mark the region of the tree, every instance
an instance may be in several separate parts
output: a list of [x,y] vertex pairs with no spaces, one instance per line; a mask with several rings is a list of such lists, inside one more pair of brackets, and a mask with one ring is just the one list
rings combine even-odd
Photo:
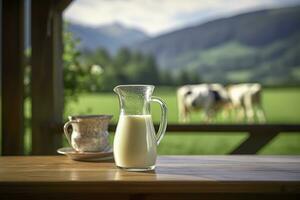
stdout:
[[63,34],[64,47],[63,58],[63,62],[64,84],[64,96],[65,106],[71,100],[77,100],[78,94],[85,88],[83,87],[87,73],[87,69],[84,68],[79,61],[80,56],[80,52],[76,48],[79,42],[79,40],[74,39],[74,38],[71,32],[65,30],[67,25],[65,25],[65,28]]
[[84,65],[90,66],[95,65],[95,64],[100,66],[103,68],[104,68],[111,64],[112,60],[111,56],[110,55],[107,50],[102,48],[99,48],[92,52],[85,52],[81,58],[83,61]]
[[132,52],[128,49],[124,48],[120,49],[115,56],[111,56],[105,49],[98,49],[93,52],[86,52],[81,56],[76,49],[77,40],[76,42],[70,33],[66,33],[66,45],[64,57],[65,63],[65,84],[67,87],[68,96],[72,96],[79,92],[102,91],[111,91],[114,86],[120,84],[136,84],[140,83],[149,84],[159,84],[159,74],[156,61],[153,56],[143,54],[139,52]]
[[125,48],[121,48],[117,53],[118,54],[114,57],[114,61],[113,63],[116,68],[121,69],[125,66],[128,65],[131,60],[131,53],[129,49]]
[[173,86],[174,84],[174,82],[172,74],[170,71],[171,70],[166,70],[164,71],[160,71],[160,84],[162,85],[169,86]]
[[187,70],[183,70],[179,73],[177,81],[177,84],[182,85],[189,84],[190,82],[190,76],[188,71]]
[[159,84],[159,75],[157,67],[157,65],[156,61],[153,56],[145,56],[144,64],[143,69],[144,67],[143,76],[143,80],[146,82],[144,83],[153,84]]
[[198,72],[196,71],[198,70],[194,70],[189,73],[189,77],[190,83],[188,84],[197,84],[201,83],[201,79]]

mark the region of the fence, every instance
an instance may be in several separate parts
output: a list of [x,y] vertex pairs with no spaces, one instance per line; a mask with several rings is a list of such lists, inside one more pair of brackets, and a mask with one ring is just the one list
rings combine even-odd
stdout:
[[[229,154],[255,154],[262,148],[266,145],[280,133],[284,132],[285,133],[289,133],[300,134],[300,124],[212,124],[208,125],[208,124],[203,125],[193,124],[168,124],[167,131],[173,134],[183,134],[187,132],[197,134],[201,134],[209,132],[216,134],[216,132],[229,133],[233,133],[248,132],[248,138]],[[115,131],[117,125],[111,125],[109,128],[110,131]],[[158,125],[155,125],[156,130],[158,127]]]

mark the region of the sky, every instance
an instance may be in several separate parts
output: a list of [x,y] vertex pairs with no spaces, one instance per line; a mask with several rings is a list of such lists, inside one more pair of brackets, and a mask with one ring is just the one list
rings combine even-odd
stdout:
[[276,8],[296,5],[300,5],[300,0],[73,0],[72,4],[65,10],[64,15],[65,19],[71,22],[94,27],[107,24],[116,23],[120,23],[126,26],[140,29],[152,36],[189,26],[198,24],[215,19],[223,17],[227,17],[246,12],[270,8]]

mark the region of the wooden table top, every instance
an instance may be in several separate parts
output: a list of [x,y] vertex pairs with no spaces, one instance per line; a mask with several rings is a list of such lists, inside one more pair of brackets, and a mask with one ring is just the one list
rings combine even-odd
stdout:
[[46,156],[0,157],[0,191],[13,192],[17,189],[21,191],[33,192],[37,191],[82,192],[112,192],[116,193],[129,192],[156,192],[173,193],[206,192],[255,193],[259,192],[270,193],[300,193],[300,156],[233,156],[161,156],[158,158],[156,170],[151,172],[129,172],[117,169],[112,161],[108,162],[83,162],[73,161],[63,156]]

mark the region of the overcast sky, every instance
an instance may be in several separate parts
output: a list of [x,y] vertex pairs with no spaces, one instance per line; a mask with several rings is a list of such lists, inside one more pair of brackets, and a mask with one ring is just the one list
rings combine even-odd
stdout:
[[74,0],[72,4],[68,7],[64,13],[64,17],[69,21],[79,23],[88,26],[96,26],[118,22],[130,27],[138,28],[151,35],[155,35],[199,23],[226,16],[230,16],[245,12],[267,8],[275,8],[300,4],[300,0]]

